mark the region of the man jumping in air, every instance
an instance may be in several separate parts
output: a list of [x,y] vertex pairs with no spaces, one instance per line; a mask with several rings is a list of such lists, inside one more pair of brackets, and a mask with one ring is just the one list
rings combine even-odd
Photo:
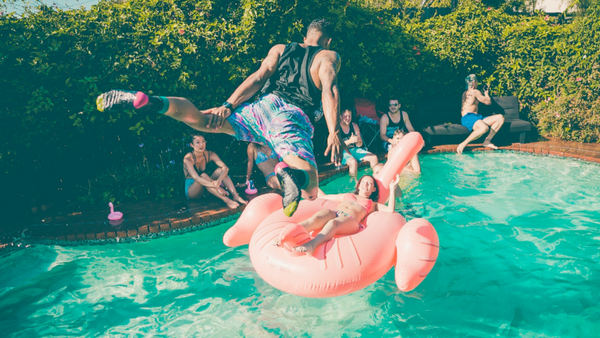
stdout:
[[[188,99],[175,97],[149,96],[141,92],[114,90],[101,94],[96,101],[99,111],[111,111],[134,107],[137,111],[161,113],[180,121],[199,131],[230,134],[239,140],[260,143],[271,147],[284,162],[277,165],[275,171],[284,193],[283,204],[285,214],[290,216],[295,212],[301,197],[312,200],[318,196],[318,175],[312,140],[314,129],[311,122],[313,113],[322,102],[329,132],[325,154],[331,153],[331,161],[339,166],[345,146],[340,137],[339,114],[339,96],[337,76],[341,63],[340,57],[336,52],[328,50],[332,39],[332,28],[326,20],[315,20],[309,26],[303,43],[278,44],[272,47],[258,70],[249,76],[220,107],[199,111]],[[250,103],[246,102],[262,88],[261,95],[257,101]]]

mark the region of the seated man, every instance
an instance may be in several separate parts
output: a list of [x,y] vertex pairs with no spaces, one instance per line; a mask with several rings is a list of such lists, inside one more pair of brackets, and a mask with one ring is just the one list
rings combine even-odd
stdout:
[[[204,196],[206,191],[225,202],[229,208],[236,209],[240,203],[247,204],[245,200],[240,197],[236,190],[232,181],[228,175],[229,169],[225,164],[214,152],[206,150],[206,141],[203,135],[195,133],[191,135],[191,141],[190,146],[193,148],[192,152],[186,154],[184,158],[184,174],[186,179],[185,184],[185,194],[188,199],[198,199]],[[233,200],[228,197],[229,193],[222,188],[222,183],[233,196]]]
[[462,94],[461,124],[466,127],[472,132],[464,142],[460,143],[457,149],[457,153],[461,155],[468,143],[479,138],[489,130],[489,134],[483,142],[483,146],[493,149],[498,149],[498,147],[491,143],[491,140],[502,126],[504,122],[504,116],[500,114],[489,116],[484,119],[482,115],[478,114],[478,105],[480,102],[487,105],[491,105],[491,99],[488,93],[490,88],[485,88],[483,96],[477,88],[477,80],[476,75],[471,74],[465,78],[466,86],[466,91]]
[[399,129],[406,133],[415,131],[406,112],[400,110],[401,105],[397,99],[391,99],[389,102],[389,112],[382,116],[380,120],[380,138],[383,142],[382,148],[388,152],[390,146],[395,144],[393,140],[394,132]]
[[347,108],[342,111],[340,126],[341,126],[341,130],[342,140],[348,148],[348,152],[343,153],[342,165],[349,165],[349,175],[354,179],[356,179],[358,167],[358,161],[366,161],[370,163],[370,166],[376,174],[382,166],[379,162],[376,155],[362,148],[363,142],[358,125],[352,122],[353,118],[353,111]]
[[264,145],[256,143],[249,143],[247,148],[248,162],[246,180],[250,182],[254,164],[256,161],[256,164],[265,177],[266,182],[269,187],[276,190],[282,190],[279,182],[275,176],[275,167],[279,162],[278,157],[274,150]]
[[[406,166],[403,170],[402,173],[409,172],[417,173],[417,174],[421,172],[420,162],[419,161],[418,154],[414,154],[416,155],[408,162]],[[397,145],[405,134],[403,133],[401,129],[397,129],[394,133],[390,147],[388,153]]]
[[[337,206],[336,210],[324,209],[317,212],[310,218],[298,224],[292,224],[282,229],[280,236],[275,240],[274,245],[283,245],[285,249],[312,256],[317,247],[330,240],[335,236],[344,235],[351,235],[359,231],[361,226],[360,223],[370,214],[375,211],[394,212],[396,198],[395,193],[399,180],[399,175],[397,175],[395,180],[389,184],[390,192],[388,206],[377,203],[379,196],[379,191],[375,179],[371,176],[365,175],[358,181],[354,193],[349,193],[337,195],[322,195],[321,190],[319,193],[319,198],[342,201]],[[307,232],[320,230],[319,234],[313,239],[301,245],[291,247],[289,243],[296,243],[292,235],[300,225]]]

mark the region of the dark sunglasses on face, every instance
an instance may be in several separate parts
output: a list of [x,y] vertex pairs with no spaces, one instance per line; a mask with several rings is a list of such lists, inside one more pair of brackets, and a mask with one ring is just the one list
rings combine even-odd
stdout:
[[390,103],[389,106],[398,106],[398,103]]

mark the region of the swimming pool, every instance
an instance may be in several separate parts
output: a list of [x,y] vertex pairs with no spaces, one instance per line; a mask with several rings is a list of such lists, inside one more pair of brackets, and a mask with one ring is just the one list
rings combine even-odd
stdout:
[[[600,330],[600,167],[579,161],[510,153],[477,153],[458,156],[454,154],[430,155],[421,158],[424,175],[415,179],[403,178],[404,202],[396,208],[408,218],[423,217],[435,226],[440,238],[441,248],[437,263],[425,281],[412,292],[402,293],[396,289],[393,270],[376,283],[351,295],[329,299],[307,299],[282,293],[262,281],[254,271],[247,255],[247,247],[227,248],[222,243],[222,236],[232,222],[196,232],[138,243],[67,247],[38,245],[0,257],[0,335],[9,337],[52,336],[144,336],[153,335],[175,337],[202,336],[346,336],[440,336],[445,337],[532,336],[591,337]],[[341,176],[322,188],[329,193],[350,190],[353,184]]]

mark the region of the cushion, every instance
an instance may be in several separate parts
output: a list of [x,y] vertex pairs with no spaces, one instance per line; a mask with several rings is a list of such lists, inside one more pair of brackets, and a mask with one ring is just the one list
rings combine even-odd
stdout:
[[[514,119],[516,120],[506,120],[506,122],[510,123],[509,131],[512,132],[527,132],[531,131],[532,124],[530,122],[519,119]],[[507,127],[505,122],[505,125],[502,127]]]
[[461,135],[467,135],[471,133],[467,128],[459,124],[442,124],[428,127],[423,129],[423,132],[433,136],[438,136]]

